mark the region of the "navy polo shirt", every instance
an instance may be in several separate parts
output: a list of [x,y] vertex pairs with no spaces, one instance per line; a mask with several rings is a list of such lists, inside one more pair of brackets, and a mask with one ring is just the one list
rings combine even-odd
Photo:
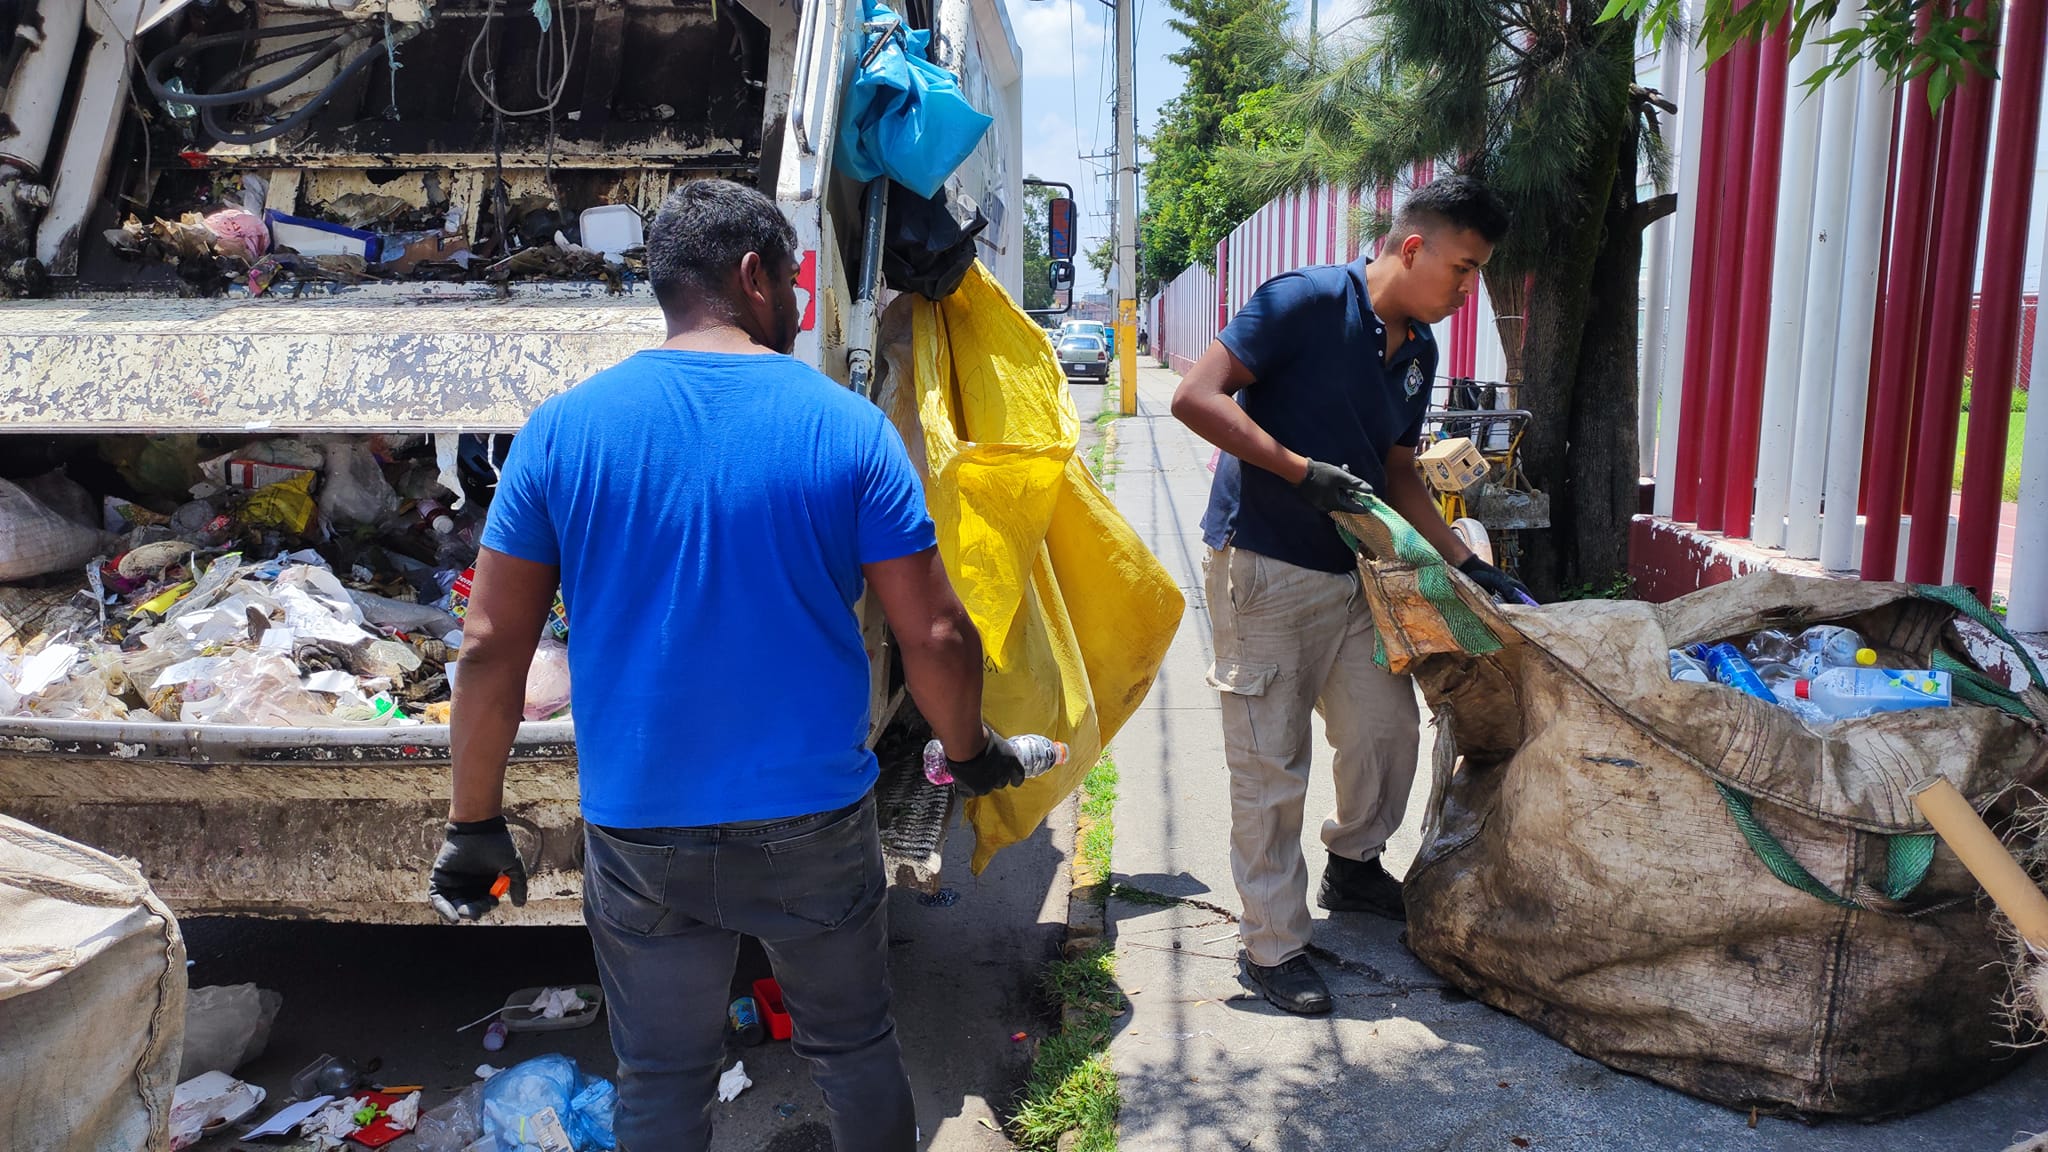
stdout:
[[[1285,273],[1264,283],[1217,338],[1255,377],[1236,397],[1249,416],[1283,446],[1313,460],[1339,465],[1382,492],[1385,488],[1385,456],[1394,445],[1414,446],[1418,441],[1438,358],[1428,326],[1413,327],[1390,364],[1384,360],[1385,325],[1371,308],[1362,259],[1351,264],[1310,267]],[[1235,546],[1304,568],[1332,572],[1351,572],[1356,560],[1326,513],[1309,505],[1285,479],[1224,454],[1218,463],[1202,528],[1211,548]]]

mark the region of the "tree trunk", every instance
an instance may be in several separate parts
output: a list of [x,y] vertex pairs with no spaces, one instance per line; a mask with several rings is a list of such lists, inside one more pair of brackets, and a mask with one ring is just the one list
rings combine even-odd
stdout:
[[[1568,502],[1572,524],[1564,578],[1569,586],[1590,586],[1596,593],[1614,587],[1626,573],[1628,533],[1639,503],[1637,319],[1643,236],[1635,222],[1635,191],[1632,181],[1617,178],[1604,225],[1605,239],[1595,264],[1570,424],[1568,456]],[[1625,143],[1622,155],[1632,154]]]
[[[1634,403],[1632,390],[1625,410],[1599,411],[1612,382],[1583,387],[1581,377],[1589,325],[1602,334],[1610,324],[1626,324],[1632,341],[1637,310],[1632,264],[1627,299],[1595,298],[1595,274],[1611,235],[1607,226],[1616,184],[1631,177],[1635,154],[1624,146],[1632,139],[1633,113],[1624,95],[1632,77],[1633,21],[1618,20],[1588,30],[1588,51],[1606,56],[1607,70],[1622,87],[1613,118],[1588,145],[1574,182],[1580,192],[1573,219],[1545,222],[1549,243],[1534,271],[1526,315],[1522,404],[1533,415],[1521,454],[1531,484],[1550,495],[1551,528],[1527,536],[1522,576],[1539,599],[1557,599],[1582,565],[1575,559],[1583,544],[1581,520],[1594,532],[1609,532],[1611,513],[1606,508],[1582,518],[1577,503],[1582,495],[1569,458],[1575,436],[1590,462],[1614,454],[1625,423],[1631,467],[1634,457]],[[1639,231],[1633,249],[1640,255]],[[1585,440],[1603,441],[1596,449]],[[1633,366],[1632,342],[1627,354]]]

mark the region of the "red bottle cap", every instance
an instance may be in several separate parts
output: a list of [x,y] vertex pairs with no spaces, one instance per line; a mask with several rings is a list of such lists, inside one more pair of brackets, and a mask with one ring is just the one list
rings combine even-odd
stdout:
[[1810,690],[1811,680],[1805,679],[1800,679],[1795,682],[1795,693],[1797,698],[1802,699],[1806,699],[1810,698]]

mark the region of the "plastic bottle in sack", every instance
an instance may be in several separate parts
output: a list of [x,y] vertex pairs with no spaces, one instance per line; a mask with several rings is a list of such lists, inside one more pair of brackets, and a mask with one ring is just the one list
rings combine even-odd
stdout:
[[1951,706],[1952,678],[1947,672],[1881,669],[1866,667],[1839,667],[1827,669],[1811,679],[1797,680],[1794,689],[1796,698],[1810,702],[1832,720],[1848,719],[1882,712]]
[[[1069,749],[1066,744],[1041,735],[1029,734],[1008,739],[1024,766],[1026,779],[1040,775],[1068,759]],[[928,781],[939,786],[954,784],[942,743],[935,738],[926,745],[923,755],[923,769]]]
[[1710,645],[1694,645],[1688,651],[1696,659],[1700,660],[1718,683],[1740,690],[1758,698],[1775,703],[1775,698],[1757,675],[1753,666],[1733,644],[1722,642]]
[[1671,649],[1669,655],[1670,679],[1675,682],[1711,683],[1712,678],[1705,665],[1682,649]]
[[1755,670],[1760,680],[1772,694],[1778,704],[1807,723],[1816,725],[1828,723],[1832,718],[1810,701],[1799,698],[1796,693],[1796,683],[1807,674],[1795,665],[1780,663],[1768,663],[1756,666]]
[[1742,646],[1741,653],[1753,666],[1768,663],[1790,663],[1800,652],[1799,643],[1790,635],[1780,630],[1766,629],[1755,634]]
[[1863,638],[1852,629],[1830,625],[1822,625],[1807,629],[1795,640],[1800,654],[1791,663],[1802,670],[1804,676],[1810,678],[1831,667],[1873,667],[1876,662],[1876,651],[1863,646]]

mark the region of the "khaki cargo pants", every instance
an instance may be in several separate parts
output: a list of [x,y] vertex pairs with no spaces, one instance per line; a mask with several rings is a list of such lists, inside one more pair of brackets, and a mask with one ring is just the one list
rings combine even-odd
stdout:
[[1307,569],[1229,546],[1204,554],[1205,591],[1213,629],[1215,659],[1208,682],[1220,691],[1232,808],[1231,863],[1243,910],[1239,936],[1253,963],[1274,966],[1306,951],[1311,929],[1301,831],[1312,753],[1311,711],[1322,714],[1334,754],[1335,812],[1322,824],[1321,839],[1331,853],[1358,861],[1375,857],[1402,822],[1417,763],[1419,740],[1418,712],[1411,682],[1374,664],[1375,630],[1356,571],[1340,575]]

